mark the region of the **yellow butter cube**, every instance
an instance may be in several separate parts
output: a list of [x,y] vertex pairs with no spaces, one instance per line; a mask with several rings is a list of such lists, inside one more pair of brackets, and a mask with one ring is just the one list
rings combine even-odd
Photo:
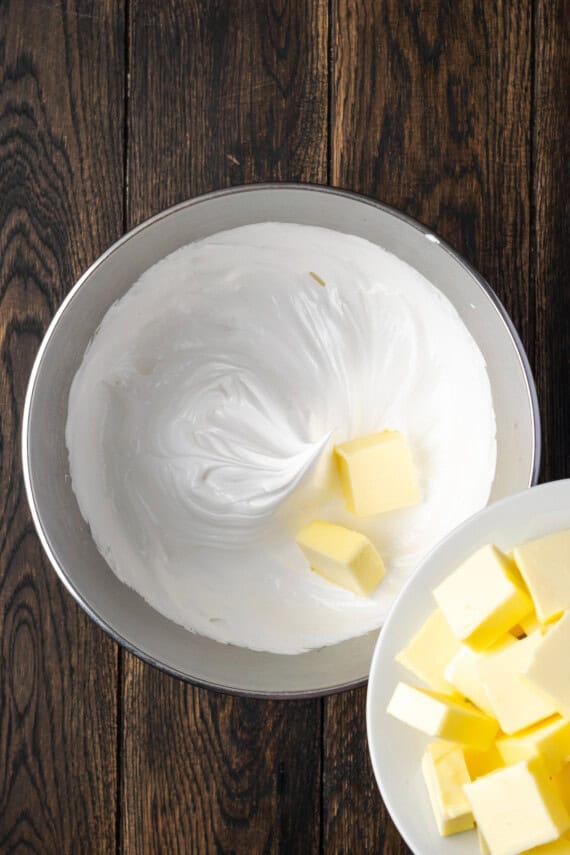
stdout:
[[388,713],[422,732],[447,740],[485,750],[491,746],[498,732],[498,722],[477,710],[469,703],[444,694],[399,683],[394,692],[387,709]]
[[481,658],[478,665],[480,679],[495,715],[499,722],[502,730],[507,734],[512,734],[554,715],[557,711],[552,701],[541,692],[536,690],[528,681],[524,675],[543,639],[541,632],[536,632],[521,640],[515,641],[500,651]]
[[538,756],[542,758],[546,769],[549,774],[557,774],[570,759],[570,721],[557,715],[542,723],[521,731],[515,735],[500,737],[495,744],[505,764],[510,765],[525,759]]
[[493,855],[516,855],[530,848],[557,840],[570,827],[570,819],[555,785],[548,777],[539,759],[531,759],[496,771],[464,786],[464,790],[472,808],[475,820],[490,850]]
[[495,744],[488,749],[483,751],[467,746],[461,746],[464,757],[471,780],[475,780],[496,770],[505,765]]
[[422,760],[422,770],[439,833],[444,837],[475,827],[470,805],[463,791],[463,786],[471,781],[461,749],[448,743],[434,743],[428,746]]
[[570,719],[570,612],[566,612],[559,622],[555,624],[543,635],[532,659],[529,663],[525,673],[532,686],[545,693],[551,699],[556,711]]
[[362,518],[418,504],[420,497],[410,451],[404,437],[397,431],[385,431],[345,442],[336,446],[335,451],[343,493],[348,510]]
[[478,840],[479,848],[481,855],[492,855],[486,841],[481,832],[477,826],[477,836]]
[[484,712],[494,717],[495,714],[485,687],[481,681],[479,670],[479,665],[483,657],[499,651],[516,642],[511,634],[507,634],[484,652],[478,652],[463,644],[445,670],[445,676],[454,689],[473,703]]
[[567,763],[555,777],[554,780],[560,795],[567,811],[570,813],[570,763]]
[[434,690],[446,693],[453,693],[453,687],[443,675],[446,667],[459,650],[460,644],[454,636],[440,610],[435,610],[428,618],[418,632],[409,643],[396,657],[397,661]]
[[531,613],[521,620],[519,624],[525,635],[529,635],[537,630],[542,629],[542,625],[535,611],[531,612]]
[[570,528],[523,544],[514,549],[515,560],[533,599],[539,620],[544,623],[551,620],[570,607]]
[[570,855],[570,838],[566,835],[564,835],[557,840],[525,851],[522,855]]
[[298,533],[297,541],[313,571],[320,575],[328,581],[340,586],[358,595],[366,596],[378,585],[385,573],[383,561],[377,550],[365,535],[342,526],[323,521],[313,521]]
[[497,739],[496,745],[497,749],[503,760],[503,765],[508,766],[513,765],[524,760],[531,759],[538,756],[538,755],[532,744],[523,739],[519,740],[517,736],[505,736]]
[[514,564],[496,546],[488,545],[477,551],[439,585],[434,592],[435,598],[456,637],[477,650],[486,649],[532,611],[532,602],[524,587]]

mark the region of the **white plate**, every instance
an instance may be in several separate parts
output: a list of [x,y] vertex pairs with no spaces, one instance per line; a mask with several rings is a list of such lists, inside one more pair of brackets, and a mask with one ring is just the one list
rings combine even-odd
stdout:
[[383,800],[402,836],[416,855],[479,855],[476,833],[472,831],[441,839],[436,829],[420,769],[424,745],[434,740],[386,714],[386,708],[397,682],[402,679],[409,681],[411,676],[395,660],[396,655],[419,628],[435,606],[432,589],[480,546],[491,542],[506,550],[520,543],[570,526],[570,479],[541,485],[490,505],[456,529],[433,550],[399,596],[380,634],[372,660],[367,697],[367,731],[373,768]]

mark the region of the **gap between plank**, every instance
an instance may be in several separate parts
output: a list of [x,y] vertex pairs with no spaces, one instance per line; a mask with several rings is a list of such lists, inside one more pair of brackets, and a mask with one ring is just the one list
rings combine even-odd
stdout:
[[116,855],[120,855],[122,851],[122,753],[123,731],[123,648],[118,644],[117,655],[117,689],[116,708],[117,730],[116,757],[116,812],[115,843]]
[[[538,31],[539,0],[531,0],[530,69],[530,91],[529,164],[529,261],[528,265],[529,287],[533,296],[533,319],[532,336],[533,372],[537,371],[537,306],[536,302],[537,284],[536,285],[538,244],[537,237],[537,177],[536,173],[537,155],[537,73],[538,51],[537,47]],[[541,468],[543,472],[544,459]]]
[[[118,644],[117,655],[117,686],[116,709],[117,732],[116,753],[116,812],[115,843],[116,855],[121,855],[123,848],[122,815],[123,746],[124,724],[123,686],[124,682],[124,649]],[[130,6],[131,0],[124,0],[125,4],[124,17],[124,91],[123,143],[123,192],[122,196],[123,216],[123,234],[129,229],[129,182],[128,177],[130,77],[131,43],[130,25],[131,21]]]
[[328,41],[327,58],[327,140],[326,163],[326,182],[329,187],[332,183],[332,111],[333,89],[333,66],[334,62],[333,47],[333,15],[335,11],[335,0],[329,0],[328,11],[328,22],[327,37]]

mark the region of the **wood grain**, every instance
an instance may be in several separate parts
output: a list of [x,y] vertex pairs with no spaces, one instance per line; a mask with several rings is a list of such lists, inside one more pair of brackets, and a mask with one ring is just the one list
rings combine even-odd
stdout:
[[533,272],[536,283],[536,307],[537,331],[534,360],[544,433],[542,476],[544,480],[570,477],[570,322],[570,244],[568,238],[570,218],[570,113],[568,99],[570,88],[570,11],[566,0],[538,0],[535,33],[535,73],[533,139],[534,167],[533,199],[534,203],[534,238]]
[[238,699],[184,686],[129,656],[126,664],[125,717],[128,728],[125,738],[124,773],[124,852],[208,853],[213,852],[262,853],[291,851],[318,852],[320,830],[318,796],[320,785],[320,729],[319,702],[276,702]]
[[161,209],[198,194],[236,184],[265,181],[326,182],[328,53],[328,0],[270,0],[264,4],[249,0],[189,0],[167,0],[132,0],[129,127],[129,217],[132,225]]
[[57,305],[74,280],[122,231],[167,206],[207,190],[251,181],[284,180],[327,182],[375,196],[419,218],[457,247],[487,277],[514,317],[535,369],[544,429],[543,479],[570,477],[570,251],[568,242],[570,137],[570,21],[566,0],[442,0],[28,0],[0,1],[0,750],[0,852],[85,853],[392,853],[407,853],[378,796],[369,765],[365,735],[365,689],[320,701],[269,703],[220,696],[182,685],[121,652],[75,607],[43,557],[27,511],[21,476],[19,438],[25,385],[38,344]]
[[502,297],[522,334],[530,340],[534,336],[529,273],[529,218],[532,22],[531,1],[484,3],[474,0],[434,3],[417,0],[333,0],[334,75],[331,108],[332,140],[331,183],[364,192],[405,211],[442,235],[478,268]]
[[[534,345],[534,301],[530,270],[530,135],[532,62],[531,2],[486,4],[472,0],[436,3],[413,0],[332,0],[333,67],[331,105],[331,182],[382,199],[425,223],[456,247],[486,276],[508,307],[527,345]],[[324,780],[324,852],[407,852],[381,807],[367,762],[364,723],[365,691],[325,699],[323,772]],[[354,822],[355,815],[367,820]]]
[[322,852],[349,855],[353,853],[395,855],[404,855],[409,851],[401,839],[378,793],[369,758],[366,736],[366,689],[357,689],[324,699],[323,744],[323,809]]
[[0,852],[70,853],[91,851],[101,853],[115,851],[116,777],[116,654],[114,646],[70,600],[42,553],[30,519],[21,477],[20,434],[25,387],[36,350],[57,305],[80,272],[122,231],[122,197],[115,190],[122,183],[123,47],[123,12],[121,2],[106,0],[98,4],[96,22],[89,2],[39,3],[7,0],[0,4],[0,520],[0,638],[2,657],[0,676]]
[[[157,0],[132,4],[130,19],[130,82],[128,172],[128,215],[131,226],[162,208],[201,192],[248,181],[273,180],[326,181],[327,137],[327,4],[322,0],[257,2],[244,0],[229,3],[218,0]],[[123,849],[124,853],[169,852],[232,853],[319,852],[320,839],[321,702],[272,703],[219,696],[181,684],[126,656],[124,664],[123,817]]]

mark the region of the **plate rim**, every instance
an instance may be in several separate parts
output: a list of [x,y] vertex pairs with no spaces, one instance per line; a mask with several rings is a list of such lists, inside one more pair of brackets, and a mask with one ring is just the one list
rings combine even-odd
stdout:
[[[534,485],[489,504],[460,524],[441,540],[436,545],[426,556],[399,593],[379,634],[372,657],[369,676],[380,670],[379,666],[383,658],[383,646],[389,642],[385,640],[390,636],[392,625],[397,623],[402,602],[406,599],[419,578],[424,575],[437,557],[438,553],[451,542],[461,539],[465,531],[479,527],[484,531],[481,521],[491,517],[499,510],[508,505],[523,502],[529,493],[538,496],[567,489],[570,497],[570,478],[563,478]],[[370,690],[369,680],[365,711],[368,752],[378,790],[383,802],[399,833],[411,851],[417,855],[427,855],[418,849],[410,836],[408,827],[402,818],[396,801],[386,783],[389,776],[378,761],[377,754],[372,751],[370,734],[375,730],[373,719],[374,709],[373,694]],[[474,854],[478,851],[475,845]]]

